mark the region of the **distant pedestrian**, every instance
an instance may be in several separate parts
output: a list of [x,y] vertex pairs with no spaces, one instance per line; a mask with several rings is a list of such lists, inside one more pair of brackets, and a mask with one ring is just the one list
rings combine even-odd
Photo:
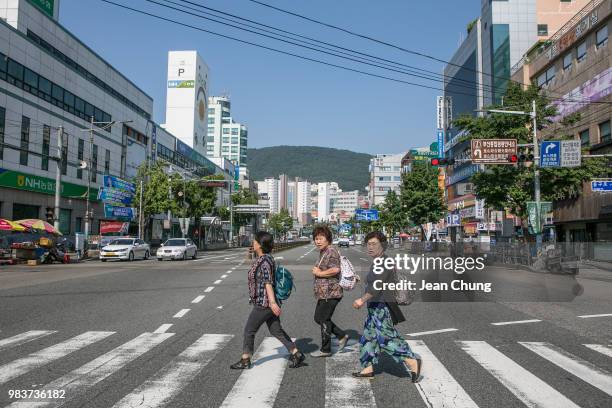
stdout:
[[253,243],[253,251],[257,255],[247,275],[250,302],[253,306],[244,330],[243,353],[240,361],[231,365],[230,369],[251,369],[251,359],[254,349],[255,335],[263,323],[267,324],[270,333],[280,341],[291,354],[289,358],[291,368],[296,368],[302,365],[305,358],[304,354],[300,352],[295,344],[283,329],[280,322],[281,308],[275,297],[274,286],[274,275],[276,267],[274,259],[270,254],[274,244],[272,235],[266,232],[258,232]]
[[[365,294],[354,301],[353,308],[360,309],[367,301],[367,316],[364,326],[364,332],[360,339],[360,360],[362,371],[353,373],[356,378],[370,378],[374,377],[373,365],[377,363],[381,351],[387,352],[396,362],[403,362],[411,372],[411,380],[415,384],[419,379],[422,362],[412,351],[408,343],[403,339],[394,326],[406,320],[397,304],[395,291],[383,290],[385,283],[396,283],[397,279],[395,268],[386,268],[380,273],[374,273],[374,262],[367,276]],[[383,233],[376,231],[366,235],[365,240],[368,255],[374,259],[386,257],[385,252],[387,240]],[[379,281],[377,285],[373,283]]]
[[331,356],[331,335],[334,334],[339,341],[339,351],[344,348],[349,338],[347,334],[334,323],[331,319],[336,308],[343,296],[343,290],[339,283],[340,275],[340,265],[341,261],[339,251],[331,245],[332,241],[332,233],[328,226],[319,226],[314,229],[313,234],[313,240],[320,252],[317,266],[313,267],[312,272],[314,276],[314,294],[317,301],[314,317],[315,322],[320,325],[321,333],[321,346],[320,350],[310,353],[312,357],[326,357]]

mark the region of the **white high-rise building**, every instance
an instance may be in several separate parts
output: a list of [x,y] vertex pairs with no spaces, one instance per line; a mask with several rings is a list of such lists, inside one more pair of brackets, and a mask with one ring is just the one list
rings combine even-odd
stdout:
[[311,208],[311,183],[307,181],[298,181],[296,187],[297,217],[300,221],[305,214],[310,214]]
[[370,160],[370,164],[369,168],[370,174],[369,199],[372,206],[384,203],[386,195],[390,191],[394,191],[400,195],[401,177],[401,162],[406,153],[396,154],[378,154]]
[[274,178],[266,178],[265,181],[269,202],[270,210],[272,214],[280,213],[279,196],[279,180]]
[[354,215],[356,209],[359,208],[359,190],[343,192],[344,191],[337,191],[333,196],[331,202],[331,212],[338,214],[342,214],[343,213],[349,216]]
[[336,194],[339,189],[337,182],[324,182],[322,183],[318,183],[318,213],[317,218],[319,222],[325,222],[330,219],[331,211],[331,203],[332,197]]
[[209,103],[207,125],[207,138],[206,155],[209,157],[223,157],[233,162],[242,166],[246,165],[247,159],[247,148],[248,130],[246,126],[233,120],[231,116],[231,105],[229,97],[222,96],[222,97],[213,96],[208,99]]
[[207,108],[208,98],[208,67],[196,51],[169,51],[168,56],[168,76],[167,87],[166,122],[163,127],[188,146],[202,155],[206,155]]

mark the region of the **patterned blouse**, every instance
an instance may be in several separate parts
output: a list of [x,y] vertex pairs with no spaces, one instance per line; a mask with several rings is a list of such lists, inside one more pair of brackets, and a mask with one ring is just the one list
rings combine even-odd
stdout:
[[272,256],[268,254],[264,254],[256,259],[253,263],[248,273],[248,282],[250,303],[262,307],[269,307],[269,301],[265,285],[268,284],[274,284],[274,260]]
[[[338,299],[343,297],[343,291],[339,284],[340,272],[338,274],[332,277],[324,278],[314,277],[314,295],[316,299]],[[317,265],[322,272],[333,268],[340,268],[340,254],[338,250],[330,245],[321,251]]]

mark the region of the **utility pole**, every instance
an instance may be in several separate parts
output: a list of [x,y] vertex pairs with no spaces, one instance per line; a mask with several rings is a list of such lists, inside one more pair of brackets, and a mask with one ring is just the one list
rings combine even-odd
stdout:
[[139,213],[138,211],[139,216],[138,235],[139,240],[140,239],[144,239],[142,238],[143,220],[142,214],[143,200],[143,181],[141,178],[140,182],[140,186],[139,205]]
[[229,186],[229,190],[230,210],[230,231],[229,235],[230,241],[230,247],[234,246],[233,245],[233,209],[232,188],[232,180],[228,181]]
[[85,222],[85,241],[88,242],[90,231],[90,198],[91,178],[92,156],[93,145],[94,137],[94,132],[93,128],[94,124],[94,118],[95,117],[91,116],[90,121],[90,125],[89,132],[90,136],[89,140],[88,159],[87,167],[88,171],[87,182],[86,203]]
[[60,224],[60,206],[61,184],[62,161],[63,139],[63,128],[61,125],[58,130],[57,153],[57,158],[56,165],[57,163],[55,186],[54,218],[54,228],[59,232]]
[[539,252],[542,245],[541,216],[541,210],[540,205],[541,199],[540,184],[539,159],[539,149],[537,135],[537,120],[536,101],[535,98],[532,102],[532,110],[531,115],[533,123],[532,125],[533,129],[533,139],[534,159],[533,163],[534,169],[534,188],[536,207],[536,214],[538,218],[538,223],[540,227],[536,234],[536,252]]

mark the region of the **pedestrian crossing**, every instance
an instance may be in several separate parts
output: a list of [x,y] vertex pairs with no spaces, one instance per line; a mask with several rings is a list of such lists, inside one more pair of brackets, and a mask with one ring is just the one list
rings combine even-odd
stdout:
[[[62,406],[72,401],[76,404],[80,396],[105,380],[112,381],[112,377],[140,357],[156,355],[174,334],[163,332],[143,333],[119,345],[112,339],[118,333],[110,331],[87,331],[0,365],[0,388],[31,388],[24,377],[42,371],[52,377],[39,390],[65,390],[65,399],[33,399],[9,400],[8,408],[53,408]],[[211,334],[205,333],[184,348],[158,370],[146,375],[135,388],[118,397],[112,408],[150,407],[155,408],[171,405],[186,387],[199,377],[216,376],[216,371],[206,371],[207,367],[222,355],[240,356],[239,341],[233,334]],[[548,377],[534,374],[505,347],[497,347],[485,341],[459,340],[445,347],[476,363],[478,376],[485,376],[516,397],[516,405],[547,408],[578,407],[576,396],[556,383],[548,384]],[[603,367],[609,367],[612,362],[612,347],[608,344],[577,344],[570,352],[552,343],[519,341],[509,344],[526,353],[538,365],[548,364],[566,377],[571,374],[584,390],[581,402],[591,395],[612,397],[612,374]],[[256,350],[251,369],[233,373],[238,376],[225,395],[220,395],[218,406],[224,408],[252,407],[257,408],[273,408],[281,391],[286,374],[288,353],[275,338],[265,337]],[[424,361],[421,381],[415,387],[422,400],[421,406],[433,407],[477,408],[480,400],[457,367],[447,367],[435,352],[437,344],[428,344],[423,340],[408,340],[411,347]],[[358,344],[354,344],[322,361],[323,371],[313,375],[324,377],[324,406],[331,408],[357,408],[376,407],[376,381],[353,378],[351,373],[360,369]],[[0,339],[0,359],[8,351],[19,354],[19,346],[27,344],[30,351],[35,340],[44,339],[48,343],[61,333],[50,330],[33,330]],[[103,342],[111,342],[115,347],[78,367],[58,373],[47,369],[60,361]],[[406,387],[413,387],[406,375]],[[483,387],[482,393],[491,393],[490,389]],[[585,354],[595,361],[587,361]],[[304,383],[315,380],[306,378]]]

